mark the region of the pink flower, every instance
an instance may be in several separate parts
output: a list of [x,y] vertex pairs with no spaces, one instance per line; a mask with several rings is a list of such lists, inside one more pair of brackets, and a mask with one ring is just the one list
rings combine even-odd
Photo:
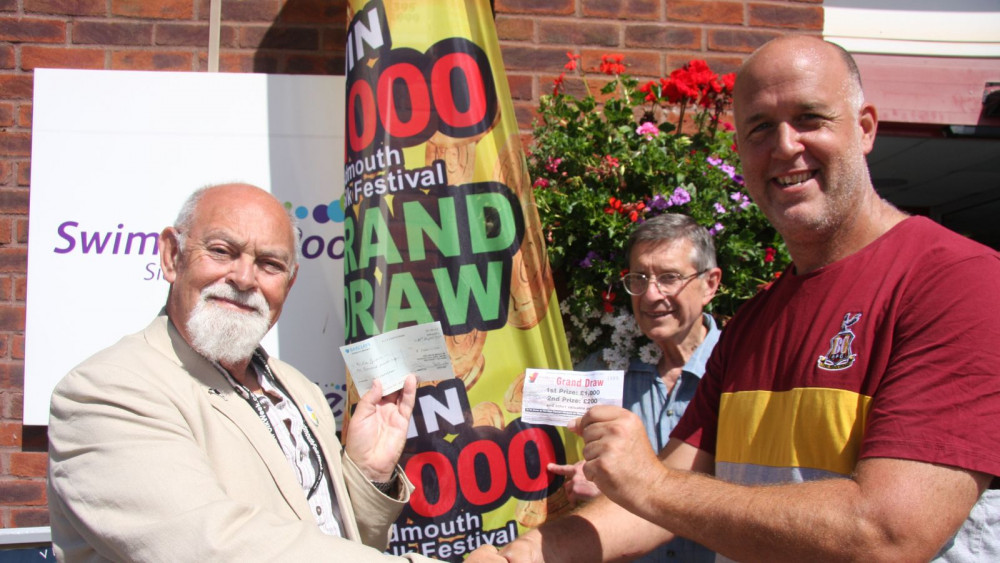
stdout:
[[636,130],[636,134],[644,136],[647,141],[652,140],[652,138],[659,134],[659,130],[656,125],[651,122],[643,122]]

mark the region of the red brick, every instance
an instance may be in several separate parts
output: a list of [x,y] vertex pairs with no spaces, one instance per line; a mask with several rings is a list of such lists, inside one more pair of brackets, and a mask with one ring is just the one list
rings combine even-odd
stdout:
[[787,28],[802,31],[808,30],[821,31],[824,23],[823,10],[822,6],[805,6],[762,4],[749,4],[748,9],[750,26]]
[[9,100],[18,99],[31,100],[33,92],[33,80],[31,75],[27,74],[9,75],[11,74],[0,74],[0,99],[7,99]]
[[495,24],[498,37],[500,40],[523,41],[529,41],[533,39],[534,35],[534,20],[529,18],[519,17],[513,17],[497,16]]
[[9,186],[11,182],[13,175],[14,164],[12,162],[4,160],[0,160],[0,186]]
[[529,75],[516,75],[507,73],[508,87],[513,100],[533,101],[533,78]]
[[[13,305],[0,303],[0,330],[9,331],[7,330],[23,331],[25,322],[25,307],[22,305]],[[0,253],[5,253],[9,251],[21,250],[23,255],[26,256],[22,249],[2,248]]]
[[520,104],[515,104],[514,111],[519,129],[524,130],[530,130],[536,117],[534,104]]
[[66,23],[61,21],[24,18],[0,18],[0,41],[11,41],[15,43],[61,43],[66,41]]
[[293,55],[288,56],[283,71],[284,73],[293,74],[336,75],[343,73],[345,62],[344,56],[308,55]]
[[98,16],[107,14],[106,7],[106,0],[23,0],[25,13],[54,14],[76,16]]
[[[25,248],[9,248],[0,248],[0,272],[15,272],[22,273],[26,271],[27,254]],[[8,324],[8,321],[16,321],[17,313],[6,310],[4,306],[0,304],[0,330],[5,330],[17,325]],[[23,330],[23,319],[20,323]]]
[[28,508],[11,508],[11,517],[12,527],[38,527],[50,525],[49,514],[47,508],[40,508],[36,509]]
[[[7,354],[10,350],[10,334],[0,334],[0,358],[6,358]],[[5,393],[9,396],[10,396],[10,393]],[[1,390],[4,386],[0,386]],[[14,418],[13,416],[8,418]]]
[[[13,280],[13,297],[15,301],[23,303],[26,299],[27,277],[18,277]],[[4,355],[2,351],[0,351],[0,356]]]
[[13,452],[10,456],[10,464],[9,469],[10,475],[21,477],[45,477],[47,472],[48,458],[46,453],[38,452]]
[[242,0],[234,2],[222,2],[222,20],[230,22],[240,21],[243,22],[272,22],[277,19],[281,11],[284,0]]
[[27,103],[22,103],[18,109],[17,120],[17,126],[30,129],[32,127],[33,119],[33,104]]
[[299,0],[286,2],[277,21],[283,22],[336,25],[342,28],[346,27],[346,18],[347,14],[346,1],[342,0]]
[[0,103],[0,127],[9,127],[13,126],[15,122],[14,117],[14,113],[15,109],[13,104],[7,103]]
[[16,65],[16,61],[14,47],[11,45],[0,45],[0,69],[14,69]]
[[13,12],[17,10],[18,6],[18,0],[0,0],[0,11],[6,11]]
[[[17,163],[17,186],[26,187],[30,185],[30,161],[22,161]],[[26,239],[21,241],[19,233],[19,241],[26,242]]]
[[545,21],[539,22],[538,36],[541,43],[546,44],[562,44],[578,46],[590,46],[594,45],[612,47],[620,45],[621,29],[619,25],[604,23],[590,23],[571,20],[559,21]]
[[[13,335],[11,341],[11,359],[24,360],[25,356],[25,339],[24,335]],[[2,308],[0,308],[0,315],[2,315]],[[0,322],[2,322],[2,317],[0,317]],[[23,325],[23,318],[22,323]]]
[[63,68],[86,69],[105,69],[105,53],[103,49],[91,48],[23,46],[22,51],[22,70],[32,70],[38,68]]
[[702,33],[700,28],[688,26],[658,25],[651,25],[642,24],[627,26],[625,32],[625,47],[639,47],[663,49],[685,49],[696,50],[701,48],[702,42]]
[[118,16],[142,18],[181,20],[194,18],[193,2],[189,0],[112,0],[111,7],[111,15]]
[[[20,446],[22,437],[22,426],[21,422],[0,421],[0,446]],[[3,492],[2,485],[5,481],[0,481],[0,492]],[[0,494],[0,498],[9,499],[5,494]]]
[[557,48],[553,47],[543,48],[512,46],[502,47],[502,55],[505,67],[510,70],[524,70],[554,72],[557,74],[563,71],[563,67],[567,61],[565,48]]
[[[632,52],[618,53],[625,55],[624,62],[628,74],[635,76],[656,77],[661,76],[661,55],[654,51]],[[602,54],[614,54],[608,50],[585,50],[581,52],[588,72],[598,73]]]
[[[31,137],[29,132],[6,131],[0,130],[0,154],[7,156],[30,156],[31,142]],[[4,195],[0,193],[0,209],[3,209],[2,204],[4,199]]]
[[9,362],[0,362],[0,389],[14,390],[23,391],[24,374],[23,363]]
[[[155,26],[154,35],[154,44],[162,46],[185,46],[203,48],[207,46],[209,38],[209,27],[206,21],[201,23],[160,23]],[[224,48],[237,46],[237,30],[231,26],[222,26],[220,30],[220,46]]]
[[624,20],[643,21],[655,21],[661,19],[662,13],[659,0],[583,0],[581,4],[583,17],[615,18]]
[[[320,45],[323,52],[339,54],[341,57],[345,57],[346,49],[346,30],[340,29],[322,28],[320,35]],[[340,74],[344,74],[342,70]]]
[[152,70],[175,71],[193,71],[193,53],[187,52],[152,50],[138,51],[112,51],[111,70]]
[[277,72],[278,64],[277,59],[273,54],[264,53],[235,52],[237,53],[221,53],[219,60],[219,70],[223,72],[252,72],[273,73]]
[[713,24],[742,24],[744,20],[744,6],[742,2],[717,2],[713,1],[673,0],[667,4],[667,20]]
[[265,49],[274,50],[316,51],[319,47],[319,32],[316,28],[264,26],[247,26],[240,29],[239,46],[243,48]]
[[152,45],[152,37],[153,25],[148,23],[135,23],[87,21],[75,22],[72,29],[72,43],[77,44],[112,46],[125,46]]
[[752,30],[710,29],[707,33],[707,46],[710,51],[720,51],[746,53],[751,53],[758,47],[770,40],[782,34],[778,32]]
[[494,4],[495,9],[498,13],[517,14],[552,15],[570,15],[574,13],[575,9],[575,0],[547,0],[543,2],[536,0],[496,0]]
[[[12,221],[5,217],[0,218],[0,246],[9,245],[12,241]],[[4,300],[9,299],[10,295],[9,291],[10,287],[10,278],[6,277],[0,277],[0,300]]]
[[0,498],[5,499],[5,504],[11,506],[24,505],[31,506],[46,505],[45,486],[45,482],[37,480],[0,480]]

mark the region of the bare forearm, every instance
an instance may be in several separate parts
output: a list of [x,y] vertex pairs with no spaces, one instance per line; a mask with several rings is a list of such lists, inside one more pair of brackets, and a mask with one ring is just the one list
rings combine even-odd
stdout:
[[578,562],[589,561],[628,561],[673,538],[666,530],[625,510],[604,497],[599,497],[571,515],[529,532],[510,545],[503,549],[501,553],[512,561]]
[[[804,483],[768,486],[743,486],[726,483],[701,474],[664,470],[641,498],[618,500],[631,511],[725,555],[744,561],[859,560],[929,560],[961,524],[982,488],[966,473],[959,470],[896,460],[880,460],[882,468],[851,479],[841,478]],[[901,489],[882,485],[889,474],[909,483]],[[899,463],[905,468],[922,470],[910,472],[899,470]]]

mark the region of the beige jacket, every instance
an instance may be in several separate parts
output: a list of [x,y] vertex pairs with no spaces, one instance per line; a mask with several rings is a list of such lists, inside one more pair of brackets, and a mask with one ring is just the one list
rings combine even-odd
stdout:
[[[272,357],[268,363],[314,431],[330,471],[346,539],[327,536],[319,531],[302,490],[281,449],[251,407],[237,395],[223,375],[187,344],[163,314],[143,330],[94,355],[64,377],[53,392],[49,429],[49,506],[54,547],[59,560],[78,561],[400,561],[380,552],[387,547],[389,527],[408,499],[412,486],[406,479],[402,500],[390,499],[373,487],[344,453],[335,435],[335,420],[320,389],[294,368]],[[410,560],[431,561],[415,554]]]

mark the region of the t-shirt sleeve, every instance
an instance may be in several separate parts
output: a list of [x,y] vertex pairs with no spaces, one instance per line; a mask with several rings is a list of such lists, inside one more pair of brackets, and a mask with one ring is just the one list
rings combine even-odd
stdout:
[[908,283],[896,314],[889,366],[874,395],[859,457],[889,457],[943,464],[1000,476],[1000,399],[1000,259],[993,253],[957,260],[939,256],[936,262],[928,260],[920,278]]

